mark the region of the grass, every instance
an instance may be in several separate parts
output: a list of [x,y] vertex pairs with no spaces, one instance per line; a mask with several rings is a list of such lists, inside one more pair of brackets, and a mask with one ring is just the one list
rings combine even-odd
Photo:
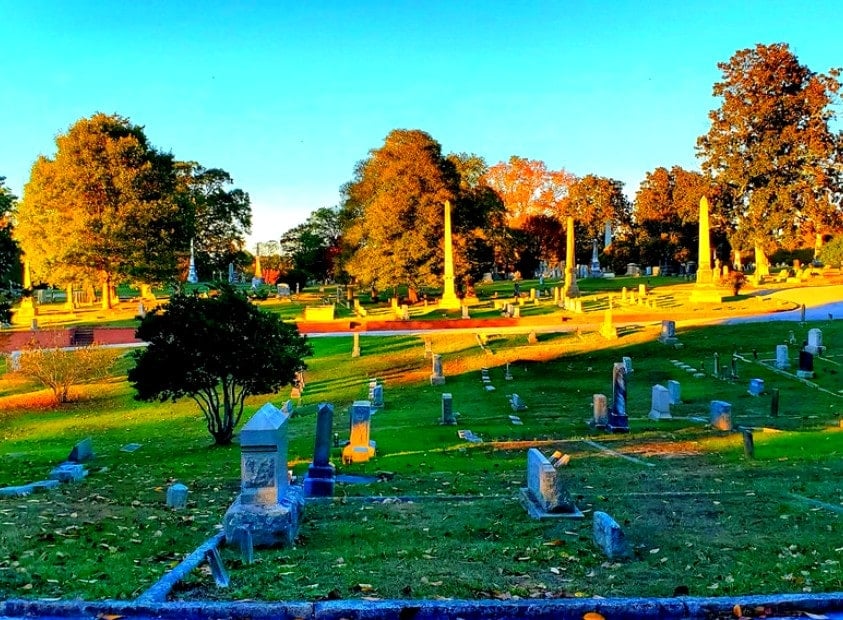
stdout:
[[[841,514],[823,505],[843,507],[843,436],[839,426],[843,403],[840,356],[816,360],[816,387],[782,375],[764,363],[793,328],[800,342],[809,327],[820,326],[833,354],[843,337],[842,324],[749,324],[680,330],[681,350],[655,343],[656,327],[639,327],[610,342],[593,333],[540,335],[538,345],[529,345],[525,334],[490,335],[486,353],[471,334],[431,335],[434,351],[443,355],[447,385],[429,386],[430,365],[420,336],[363,336],[361,358],[351,358],[352,337],[314,338],[305,395],[289,425],[289,461],[296,476],[303,476],[312,455],[316,405],[323,400],[335,403],[335,431],[347,438],[347,407],[365,395],[368,378],[384,380],[386,405],[371,421],[378,456],[367,464],[341,466],[337,448],[332,459],[344,472],[373,476],[370,484],[338,485],[334,501],[308,503],[296,548],[257,551],[255,564],[245,567],[233,548],[223,552],[233,582],[229,590],[217,590],[206,570],[195,571],[173,594],[177,598],[308,600],[354,597],[399,598],[488,598],[640,595],[669,596],[681,585],[695,595],[843,591]],[[135,402],[124,378],[126,360],[108,382],[77,388],[77,401],[60,409],[43,407],[43,390],[10,374],[0,378],[0,482],[18,484],[44,478],[80,438],[92,436],[96,454],[87,479],[49,493],[0,500],[0,597],[133,599],[213,533],[239,490],[239,447],[214,448],[193,402],[153,404]],[[518,488],[524,485],[527,447],[566,451],[573,458],[562,474],[586,520],[531,521],[518,503]],[[604,435],[587,427],[593,393],[611,394],[610,365],[626,355],[633,358],[628,407],[633,431],[628,435]],[[634,556],[623,562],[607,561],[591,543],[591,513],[607,511],[623,526]],[[715,432],[694,418],[706,419],[712,399],[731,401],[735,423],[755,427],[756,460],[745,459],[740,435]],[[740,380],[695,379],[669,362],[674,358],[709,369],[715,350],[727,364],[734,347],[746,361],[739,361]],[[674,421],[649,421],[650,386],[670,379],[681,381],[683,404],[674,407]],[[481,445],[460,441],[454,427],[439,426],[440,394],[452,392],[460,429],[470,429],[485,440]],[[178,479],[191,489],[187,510],[173,512],[165,507],[166,486]],[[511,425],[506,394],[516,392],[529,404],[521,426]],[[746,394],[749,378],[764,378],[768,393],[756,398]],[[285,395],[250,398],[247,416],[268,399],[279,405]],[[770,417],[770,391],[780,389],[780,416]],[[496,391],[483,390],[480,368],[489,367]],[[634,460],[621,459],[586,442],[592,441]],[[119,450],[128,443],[143,444],[135,453]],[[503,380],[507,362],[515,379]]]

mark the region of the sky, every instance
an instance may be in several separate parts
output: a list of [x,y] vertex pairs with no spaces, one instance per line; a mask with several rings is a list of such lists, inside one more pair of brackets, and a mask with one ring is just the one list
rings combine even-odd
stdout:
[[35,158],[55,154],[55,139],[77,120],[99,112],[119,114],[144,127],[151,144],[181,159],[227,170],[252,200],[253,224],[249,245],[278,238],[318,208],[340,204],[340,187],[353,178],[355,164],[381,145],[389,131],[399,128],[424,130],[442,145],[443,152],[477,153],[491,165],[515,155],[544,161],[548,168],[621,179],[631,199],[646,173],[659,166],[698,169],[695,140],[709,129],[708,112],[720,106],[711,89],[721,76],[716,64],[757,43],[787,42],[802,63],[818,73],[843,64],[843,15],[837,1],[716,0],[676,2],[644,1],[402,1],[146,1],[0,0],[0,174],[14,194],[21,196]]

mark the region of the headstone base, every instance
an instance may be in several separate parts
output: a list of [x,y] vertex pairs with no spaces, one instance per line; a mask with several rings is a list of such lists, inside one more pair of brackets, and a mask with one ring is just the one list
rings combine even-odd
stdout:
[[366,462],[376,455],[376,445],[374,441],[370,441],[368,446],[353,446],[349,444],[343,448],[342,457],[342,461],[346,464]]
[[431,375],[430,378],[430,385],[435,386],[445,385],[445,378],[444,376],[436,375]]
[[679,343],[679,339],[676,337],[659,336],[658,340],[659,342],[666,345],[675,345]]
[[584,514],[573,504],[570,504],[567,511],[551,512],[545,510],[541,503],[537,501],[527,487],[520,488],[520,500],[531,518],[539,520],[548,519],[577,519],[584,518]]
[[653,408],[649,413],[649,418],[653,420],[672,419],[672,415],[668,412],[660,411]]
[[307,474],[303,482],[303,491],[305,497],[332,497],[334,493],[335,479],[336,479],[335,468],[333,464],[326,466],[319,466],[311,464],[308,469]]
[[238,530],[243,527],[250,531],[254,547],[292,547],[298,532],[304,505],[304,499],[300,488],[291,486],[287,490],[282,501],[275,505],[243,505],[238,497],[225,514],[223,520],[223,526],[227,544],[239,545]]
[[607,428],[612,432],[626,433],[630,431],[628,416],[610,412],[608,416],[608,421]]

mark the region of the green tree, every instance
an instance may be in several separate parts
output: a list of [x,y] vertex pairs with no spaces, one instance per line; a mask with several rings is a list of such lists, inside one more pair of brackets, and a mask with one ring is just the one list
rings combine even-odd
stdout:
[[[238,188],[229,188],[234,182],[230,174],[224,170],[216,168],[206,168],[195,162],[176,162],[176,171],[178,179],[179,197],[187,214],[192,214],[190,235],[194,238],[195,260],[200,277],[210,278],[213,273],[227,274],[229,263],[239,264],[244,258],[245,238],[251,231],[251,205],[248,193]],[[182,260],[181,271],[186,276],[187,262]]]
[[[41,156],[35,163],[18,210],[15,235],[30,262],[35,277],[43,281],[65,284],[80,280],[101,280],[106,292],[122,278],[147,283],[171,279],[176,270],[179,253],[184,254],[188,244],[189,217],[174,199],[175,177],[172,156],[159,152],[149,145],[142,128],[119,116],[100,114],[79,120],[64,134],[56,137],[57,151],[53,158]],[[111,295],[103,294],[103,306],[110,307]]]
[[712,176],[733,199],[731,212],[728,216],[734,228],[733,245],[753,245],[760,261],[762,250],[768,252],[777,247],[791,249],[813,241],[815,234],[839,228],[840,214],[839,195],[841,184],[841,135],[831,131],[829,123],[835,116],[831,106],[840,88],[838,68],[826,74],[817,74],[801,64],[786,44],[778,43],[738,51],[725,63],[718,64],[724,79],[714,84],[713,95],[722,98],[721,107],[710,112],[711,125],[708,133],[698,138],[697,147],[704,171]]
[[265,313],[229,286],[222,286],[219,296],[206,298],[176,295],[165,305],[154,310],[143,319],[137,331],[137,337],[148,343],[147,347],[134,353],[135,365],[128,373],[128,379],[136,391],[136,399],[162,402],[191,397],[201,409],[209,432],[218,446],[231,443],[235,428],[242,416],[245,398],[249,395],[275,393],[282,386],[293,382],[296,371],[304,367],[304,358],[312,354],[312,349],[294,325],[285,323],[275,314]]
[[17,198],[5,184],[5,177],[0,176],[0,282],[6,283],[10,281],[21,282],[20,250],[13,236],[13,229],[12,218],[16,208]]
[[[459,192],[459,178],[454,165],[441,155],[441,145],[421,130],[393,130],[386,138],[382,147],[371,151],[370,157],[357,165],[354,179],[343,188],[344,197],[341,218],[343,224],[344,266],[348,274],[362,284],[385,290],[405,283],[411,290],[411,295],[422,286],[440,286],[444,260],[442,243],[444,226],[444,203],[449,200],[453,205]],[[455,274],[458,279],[467,272],[465,255],[455,250]]]
[[304,273],[308,279],[323,281],[339,275],[335,259],[338,254],[341,235],[339,209],[323,207],[311,213],[307,220],[282,235],[280,242],[282,256],[288,258],[291,268]]
[[582,260],[591,257],[593,239],[603,240],[606,222],[610,222],[614,231],[629,226],[631,218],[631,207],[623,191],[623,182],[613,179],[590,174],[579,179],[571,185],[562,207],[563,212],[574,217],[576,231],[575,235],[576,245],[575,253]]
[[818,254],[817,258],[825,265],[839,268],[843,268],[843,235],[841,235],[836,237],[822,247]]

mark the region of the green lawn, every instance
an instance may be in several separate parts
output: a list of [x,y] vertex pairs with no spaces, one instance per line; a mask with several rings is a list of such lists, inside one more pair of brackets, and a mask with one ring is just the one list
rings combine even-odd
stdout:
[[[175,591],[176,598],[277,599],[458,597],[471,598],[650,595],[669,596],[681,585],[695,595],[843,591],[843,433],[838,426],[843,409],[843,356],[816,360],[817,388],[782,375],[766,365],[792,328],[800,342],[810,327],[821,327],[832,355],[843,341],[843,322],[813,324],[776,323],[698,328],[678,333],[684,347],[676,350],[655,342],[656,328],[638,328],[612,342],[593,333],[540,335],[538,345],[528,345],[526,334],[491,336],[484,352],[473,335],[433,335],[433,350],[443,355],[447,385],[429,386],[430,365],[420,336],[361,337],[362,357],[351,359],[352,338],[314,338],[304,398],[290,422],[290,467],[301,478],[312,455],[316,406],[323,401],[335,403],[335,429],[344,440],[348,434],[347,410],[352,401],[365,397],[368,378],[384,380],[386,407],[372,418],[372,432],[379,454],[369,463],[342,467],[337,448],[332,459],[343,472],[379,477],[369,484],[338,485],[334,502],[308,503],[296,548],[257,551],[255,564],[244,567],[235,549],[223,551],[233,582],[228,590],[216,590],[206,569],[197,571]],[[7,373],[0,381],[0,485],[42,480],[80,438],[91,436],[96,453],[87,480],[49,493],[0,500],[0,596],[133,599],[216,530],[224,512],[239,491],[239,447],[214,448],[193,402],[153,404],[135,402],[124,379],[126,360],[110,381],[77,389],[78,401],[59,409],[47,407],[38,387]],[[526,450],[532,446],[573,456],[563,475],[586,520],[532,521],[518,502],[518,489],[525,484]],[[626,354],[633,359],[634,372],[629,379],[630,435],[606,435],[588,428],[593,393],[611,394],[611,364]],[[608,511],[623,527],[634,551],[628,562],[607,561],[591,543],[591,512]],[[715,432],[704,424],[711,399],[732,402],[734,423],[755,427],[756,459],[745,459],[740,435]],[[652,384],[679,379],[684,403],[673,408],[674,420],[657,422],[647,419]],[[741,356],[738,382],[692,377],[669,362],[674,358],[709,370],[715,350],[727,364],[734,347]],[[191,488],[188,509],[174,512],[165,508],[165,488],[176,479]],[[441,392],[452,392],[459,426],[439,426]],[[506,395],[516,392],[529,404],[520,426],[512,425]],[[764,378],[768,393],[757,398],[746,393],[749,378]],[[247,416],[268,399],[280,405],[284,394],[251,398]],[[485,441],[474,445],[457,438],[457,429],[471,429]],[[770,392],[780,389],[780,416],[770,417]],[[480,368],[489,366],[495,392],[483,390]],[[135,453],[119,450],[128,443],[143,444]],[[514,380],[504,381],[505,363],[510,363]],[[620,458],[599,445],[633,459]]]

